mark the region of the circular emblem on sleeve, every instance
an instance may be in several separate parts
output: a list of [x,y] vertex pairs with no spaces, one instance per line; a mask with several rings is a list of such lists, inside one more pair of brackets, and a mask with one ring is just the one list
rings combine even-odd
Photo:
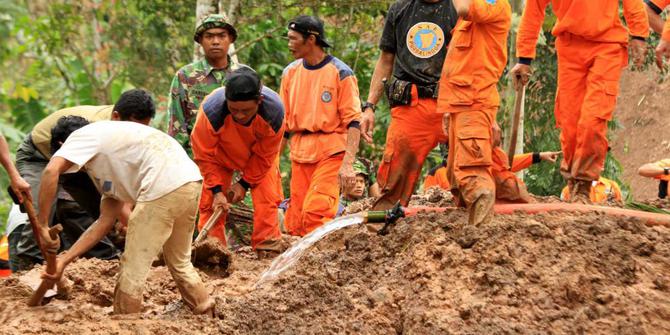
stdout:
[[328,103],[332,100],[332,96],[330,92],[328,91],[324,91],[321,96],[321,100],[326,103]]
[[420,22],[411,27],[407,33],[406,44],[410,52],[415,56],[419,58],[429,58],[437,54],[442,49],[445,40],[443,31],[437,24],[430,22]]

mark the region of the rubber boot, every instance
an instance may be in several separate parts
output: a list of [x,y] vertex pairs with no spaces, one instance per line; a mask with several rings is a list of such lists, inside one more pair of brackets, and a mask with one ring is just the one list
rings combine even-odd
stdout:
[[493,194],[489,191],[484,191],[477,198],[468,208],[469,216],[469,224],[471,225],[478,226],[484,224],[489,224],[493,217],[493,206],[495,202],[495,198]]
[[115,291],[113,305],[113,314],[123,314],[140,313],[142,310],[142,295],[139,296],[139,298],[132,296],[126,293],[119,289],[118,284],[115,288]]
[[276,240],[267,240],[260,243],[256,246],[255,251],[259,259],[264,259],[275,258],[283,252],[290,246],[287,242],[280,238]]
[[177,279],[176,282],[177,286],[184,301],[191,309],[194,314],[198,314],[213,313],[215,302],[210,296],[208,291],[203,283],[193,285],[181,282]]
[[590,181],[579,180],[575,180],[572,190],[570,201],[571,203],[584,204],[592,204],[590,197],[591,188],[592,182]]

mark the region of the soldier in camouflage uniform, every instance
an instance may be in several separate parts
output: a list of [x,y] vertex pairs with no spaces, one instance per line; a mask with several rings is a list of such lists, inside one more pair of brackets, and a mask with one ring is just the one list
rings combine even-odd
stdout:
[[202,46],[205,54],[205,58],[187,65],[178,70],[171,84],[170,97],[168,104],[168,126],[167,133],[178,141],[192,158],[190,142],[190,136],[200,104],[208,94],[217,88],[224,86],[226,74],[245,66],[236,63],[227,55],[230,44],[234,43],[237,37],[237,32],[231,24],[227,23],[222,15],[208,15],[197,28],[194,35],[194,40]]

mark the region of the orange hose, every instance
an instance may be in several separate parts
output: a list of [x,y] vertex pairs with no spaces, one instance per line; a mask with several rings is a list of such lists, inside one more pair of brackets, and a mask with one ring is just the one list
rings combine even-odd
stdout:
[[[495,204],[494,209],[496,214],[508,215],[517,212],[532,214],[561,211],[582,213],[597,212],[601,212],[610,215],[627,218],[634,218],[642,220],[646,224],[651,226],[660,225],[670,227],[670,215],[647,212],[613,207],[567,203],[534,203],[532,204]],[[405,216],[412,216],[422,211],[429,212],[443,212],[455,209],[455,207],[437,207],[417,206],[404,209]]]

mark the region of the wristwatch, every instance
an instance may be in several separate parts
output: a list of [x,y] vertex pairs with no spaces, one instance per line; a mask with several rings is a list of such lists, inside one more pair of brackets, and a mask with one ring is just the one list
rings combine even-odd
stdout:
[[361,106],[361,111],[364,112],[366,108],[371,108],[373,111],[374,114],[376,111],[376,105],[370,102],[363,102]]
[[664,170],[664,175],[670,175],[670,167],[665,167]]

